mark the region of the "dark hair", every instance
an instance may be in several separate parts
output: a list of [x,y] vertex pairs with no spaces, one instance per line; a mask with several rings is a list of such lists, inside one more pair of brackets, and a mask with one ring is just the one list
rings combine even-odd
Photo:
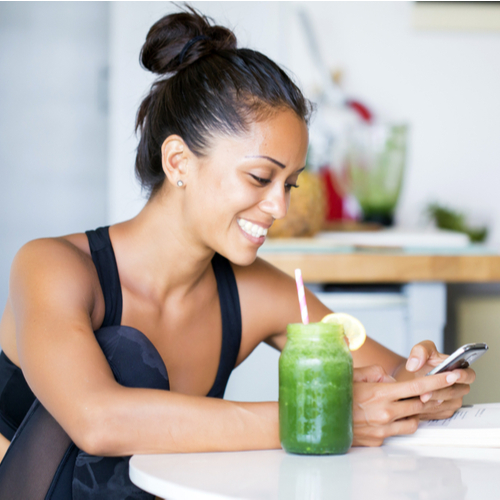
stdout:
[[165,177],[161,162],[161,145],[169,135],[176,134],[184,140],[192,152],[198,156],[203,156],[210,144],[210,139],[217,134],[241,134],[248,130],[251,121],[265,119],[281,109],[291,109],[307,123],[311,112],[311,105],[287,74],[275,63],[261,53],[250,49],[238,49],[235,35],[225,27],[213,25],[209,19],[188,6],[188,11],[165,16],[153,25],[141,50],[140,59],[143,67],[162,76],[152,85],[150,91],[141,104],[137,114],[136,129],[140,134],[135,167],[137,176],[143,187],[150,195],[154,195],[162,185]]

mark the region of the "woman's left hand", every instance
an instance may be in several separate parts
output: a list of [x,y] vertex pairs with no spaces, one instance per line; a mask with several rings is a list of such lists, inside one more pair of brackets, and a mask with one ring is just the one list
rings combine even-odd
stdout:
[[[427,413],[419,415],[421,420],[438,419],[443,419],[451,417],[457,409],[461,408],[463,396],[469,393],[471,385],[475,379],[475,372],[470,368],[466,369],[457,369],[452,371],[459,375],[457,382],[451,386],[429,393],[423,394],[420,398],[423,403],[432,400],[440,403]],[[424,376],[432,369],[449,356],[439,353],[434,343],[430,341],[423,341],[413,347],[409,357],[404,368],[400,370],[396,377],[398,380],[406,380],[411,378]]]

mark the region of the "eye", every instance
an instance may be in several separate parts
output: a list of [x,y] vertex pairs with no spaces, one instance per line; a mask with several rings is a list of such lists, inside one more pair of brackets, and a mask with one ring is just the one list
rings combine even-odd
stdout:
[[297,188],[300,186],[296,184],[286,183],[285,184],[285,189],[286,191],[290,191],[292,187],[293,188]]
[[266,179],[256,176],[252,174],[249,175],[252,177],[252,178],[263,186],[264,186],[270,183],[271,181],[270,179]]

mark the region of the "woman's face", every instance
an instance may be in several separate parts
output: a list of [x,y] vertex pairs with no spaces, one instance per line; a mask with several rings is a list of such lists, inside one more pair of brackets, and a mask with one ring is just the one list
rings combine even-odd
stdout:
[[208,156],[197,160],[187,179],[185,212],[186,220],[203,244],[228,258],[232,263],[247,266],[255,260],[258,248],[264,243],[267,231],[275,219],[280,219],[286,215],[290,199],[290,193],[298,181],[299,174],[305,166],[308,143],[308,131],[305,123],[292,111],[284,110],[264,121],[252,124],[249,133],[240,137],[221,137],[214,140]]

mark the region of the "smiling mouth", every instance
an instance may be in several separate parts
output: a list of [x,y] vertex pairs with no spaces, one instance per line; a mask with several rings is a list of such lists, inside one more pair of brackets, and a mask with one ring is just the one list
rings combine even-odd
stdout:
[[237,222],[241,229],[247,234],[253,237],[258,238],[267,235],[268,230],[258,225],[244,219],[239,218],[241,219],[237,219]]

